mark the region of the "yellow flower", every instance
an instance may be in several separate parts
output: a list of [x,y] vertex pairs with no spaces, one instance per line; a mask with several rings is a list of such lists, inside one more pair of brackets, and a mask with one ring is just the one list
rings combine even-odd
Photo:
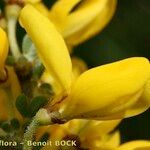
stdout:
[[94,150],[94,148],[104,148],[113,147],[113,148],[118,146],[120,142],[120,137],[118,132],[112,133],[114,134],[109,134],[120,122],[120,120],[104,121],[98,121],[80,120],[74,119],[76,120],[69,121],[69,122],[62,125],[54,125],[42,127],[38,129],[36,135],[39,140],[42,135],[43,134],[48,132],[50,134],[50,138],[49,139],[53,144],[49,146],[44,147],[43,150],[58,149],[60,149],[54,143],[59,140],[60,141],[64,140],[67,137],[71,139],[74,136],[78,137],[78,139],[74,138],[75,141],[79,140],[78,143],[80,140],[80,144],[82,147],[86,147],[91,149]]
[[138,141],[134,141],[123,144],[116,149],[114,150],[149,150],[150,148],[150,141],[142,140],[136,140]]
[[60,103],[59,110],[62,120],[67,121],[71,119],[78,118],[86,118],[93,119],[106,120],[121,119],[125,117],[130,117],[141,113],[148,109],[150,105],[150,101],[149,92],[150,84],[149,80],[150,76],[150,66],[149,61],[145,58],[140,57],[130,58],[124,60],[101,66],[89,70],[81,74],[75,82],[72,82],[72,74],[71,61],[66,47],[64,41],[61,36],[57,31],[52,23],[44,16],[39,13],[35,8],[30,5],[26,5],[21,12],[20,19],[22,25],[25,29],[31,38],[37,48],[38,54],[47,70],[52,76],[56,82],[60,85],[62,89],[62,93],[67,92],[59,99],[55,98],[53,101],[53,109],[57,101],[62,101],[62,106]]
[[150,67],[149,61],[145,58],[131,58],[109,64],[94,68],[87,71],[80,76],[74,84],[72,88],[69,96],[67,101],[67,105],[68,105],[62,113],[62,116],[67,119],[68,118],[84,118],[107,119],[115,119],[134,116],[144,111],[149,108],[150,102],[150,98],[145,96],[149,94],[146,92],[148,88],[149,89]]
[[25,4],[32,4],[32,6],[33,6],[44,15],[48,17],[49,15],[49,11],[47,7],[46,7],[42,1],[43,0],[24,0]]
[[32,4],[32,6],[33,6],[44,15],[47,16],[49,16],[49,10],[48,9],[44,4],[42,0],[24,0],[25,4]]
[[8,40],[6,34],[3,30],[4,29],[0,28],[0,61],[1,59],[0,64],[0,70],[1,72],[4,68],[5,61],[8,53]]
[[[107,24],[111,19],[115,11],[117,0],[90,0],[86,1],[78,0],[60,0],[55,3],[50,11],[50,19],[56,26],[66,41],[69,45],[76,45],[88,39],[102,30]],[[76,7],[78,7],[74,10],[72,10]]]
[[49,16],[49,11],[47,7],[41,2],[37,2],[39,3],[35,3],[33,6],[43,14],[43,15],[48,16]]

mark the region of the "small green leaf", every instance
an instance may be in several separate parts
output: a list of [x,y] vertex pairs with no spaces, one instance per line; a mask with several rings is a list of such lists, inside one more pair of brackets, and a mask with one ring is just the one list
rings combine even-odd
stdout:
[[33,117],[40,108],[46,105],[48,101],[45,97],[41,96],[36,96],[38,97],[33,98],[29,106],[29,108],[30,116]]
[[27,97],[23,94],[19,96],[18,96],[16,100],[16,106],[18,110],[22,115],[22,116],[27,117],[29,116],[28,109]]

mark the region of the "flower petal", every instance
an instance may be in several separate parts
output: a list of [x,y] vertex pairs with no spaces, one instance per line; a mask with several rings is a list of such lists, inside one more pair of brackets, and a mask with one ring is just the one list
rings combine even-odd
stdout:
[[82,29],[92,21],[93,21],[100,12],[102,12],[105,7],[106,3],[107,5],[107,0],[88,0],[88,2],[83,2],[83,4],[74,12],[73,12],[68,16],[64,26],[65,27],[61,29],[61,32],[64,38],[65,38],[78,31]]
[[80,30],[69,36],[65,39],[69,46],[70,45],[77,45],[85,41],[86,40],[87,40],[91,37],[95,35],[102,30],[103,30],[103,29],[108,23],[112,18],[116,9],[117,1],[118,0],[111,0],[110,2],[109,0],[103,9],[96,17],[93,21],[92,21],[86,26],[81,30]]
[[44,65],[48,71],[60,85],[62,89],[68,92],[70,88],[71,84],[72,72],[71,62],[69,54],[64,41],[60,34],[58,33],[53,24],[49,21],[47,17],[44,16],[33,7],[30,5],[26,5],[22,10],[20,15],[20,19],[21,23],[31,38],[35,45],[37,49],[39,57],[40,57]]
[[82,0],[68,0],[70,1],[66,0],[60,0],[55,3],[50,11],[50,19],[51,19],[53,20],[54,18],[54,22],[58,22],[62,23],[59,21],[64,21],[64,17],[66,17],[74,6]]
[[39,3],[35,3],[33,6],[38,10],[45,16],[49,16],[49,12],[47,7],[41,2],[37,2]]
[[[146,58],[134,57],[136,58],[131,58],[94,68],[87,71],[80,76],[75,83],[72,89],[70,96],[66,102],[67,106],[62,113],[62,118],[81,118],[114,119],[127,117],[125,115],[126,111],[135,105],[139,98],[142,94],[145,85],[150,77],[150,66],[149,62]],[[150,103],[147,103],[146,107],[149,107]],[[143,110],[145,108],[145,104],[144,106]]]

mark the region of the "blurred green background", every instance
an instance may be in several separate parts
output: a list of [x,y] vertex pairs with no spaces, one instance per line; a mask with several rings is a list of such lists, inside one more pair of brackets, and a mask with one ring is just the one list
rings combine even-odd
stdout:
[[[150,58],[150,0],[118,0],[118,4],[116,12],[112,20],[104,30],[96,36],[75,48],[73,55],[81,57],[88,64],[89,68],[122,59],[129,57],[138,56],[142,56]],[[122,142],[138,139],[150,139],[150,109],[144,113],[138,116],[132,118],[126,119],[120,124],[119,128],[121,132],[122,138]],[[51,6],[56,0],[44,0],[45,4],[50,8]],[[21,39],[22,34],[18,35],[18,39]],[[0,6],[2,6],[1,0],[0,1]]]

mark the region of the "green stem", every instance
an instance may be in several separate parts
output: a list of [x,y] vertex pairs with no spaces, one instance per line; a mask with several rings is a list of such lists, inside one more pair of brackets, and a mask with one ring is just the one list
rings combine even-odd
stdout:
[[17,42],[16,35],[16,28],[17,18],[13,17],[10,17],[8,20],[8,36],[10,45],[10,49],[12,53],[12,54],[15,58],[17,61],[18,59],[21,55],[21,53]]
[[30,142],[32,142],[33,138],[33,136],[39,126],[39,121],[35,118],[37,117],[33,118],[32,122],[31,123],[27,128],[26,133],[24,135],[23,146],[23,150],[32,150],[32,148],[33,147],[29,146],[28,142],[32,141]]

